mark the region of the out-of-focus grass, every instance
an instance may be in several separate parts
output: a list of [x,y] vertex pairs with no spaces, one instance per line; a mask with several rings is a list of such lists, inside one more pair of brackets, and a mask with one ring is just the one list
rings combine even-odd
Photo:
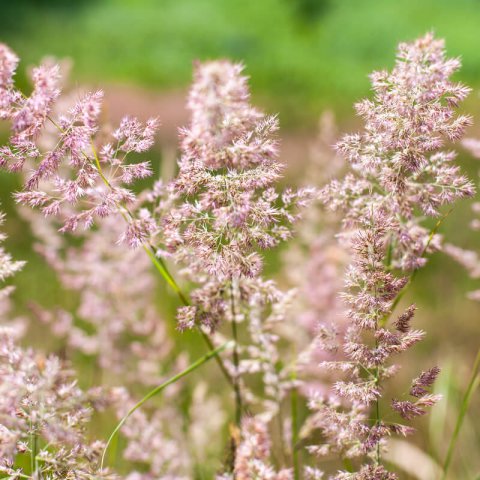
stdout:
[[412,39],[430,30],[447,39],[449,54],[462,56],[464,65],[460,77],[472,85],[480,85],[480,58],[478,54],[480,11],[478,0],[404,0],[400,1],[352,0],[109,0],[46,1],[18,0],[14,2],[4,0],[0,38],[13,46],[27,63],[36,62],[46,54],[71,57],[75,60],[76,77],[95,81],[136,82],[154,88],[176,88],[189,84],[192,60],[222,57],[228,57],[246,62],[256,93],[269,99],[277,109],[288,113],[281,120],[294,126],[299,120],[313,120],[325,106],[334,107],[337,112],[350,112],[352,102],[362,96],[368,88],[367,74],[374,69],[392,65],[395,45],[400,41]]

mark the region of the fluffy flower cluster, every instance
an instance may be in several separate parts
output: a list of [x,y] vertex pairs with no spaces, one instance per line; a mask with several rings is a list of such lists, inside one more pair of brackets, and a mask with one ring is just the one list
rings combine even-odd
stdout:
[[[393,330],[386,327],[392,308],[392,303],[406,283],[406,277],[396,277],[385,269],[385,234],[391,226],[378,211],[375,219],[370,219],[352,240],[355,253],[352,264],[347,274],[347,288],[345,300],[349,308],[347,313],[350,320],[350,325],[344,337],[343,352],[346,358],[341,361],[327,361],[323,363],[325,369],[339,371],[345,378],[334,383],[333,393],[338,400],[324,402],[315,397],[311,405],[317,412],[312,420],[329,441],[321,447],[314,446],[309,450],[320,455],[338,453],[348,458],[374,454],[380,447],[383,438],[393,433],[407,435],[412,429],[396,422],[384,422],[378,413],[379,403],[383,393],[383,382],[396,373],[397,367],[389,363],[391,357],[405,351],[422,339],[424,332],[410,328],[410,322],[414,314],[414,306],[409,307],[396,321]],[[439,399],[420,388],[431,385],[435,377],[428,383],[425,376],[420,376],[410,390],[419,399],[415,402],[393,400],[391,407],[407,419],[426,413],[422,407],[432,405]],[[370,425],[365,414],[372,410],[376,411],[374,423]],[[348,409],[344,411],[344,405],[351,405]]]
[[[403,352],[422,339],[424,333],[409,326],[415,310],[413,305],[407,308],[391,328],[388,324],[401,292],[409,281],[408,277],[395,274],[395,267],[408,271],[423,266],[425,254],[434,239],[434,232],[423,226],[419,208],[425,215],[438,215],[440,206],[473,193],[473,186],[452,162],[454,154],[437,151],[444,139],[457,140],[470,120],[466,117],[454,117],[454,108],[465,96],[469,89],[452,83],[448,77],[458,68],[458,61],[446,59],[442,42],[428,35],[414,43],[400,45],[396,66],[391,73],[383,72],[371,75],[375,98],[361,102],[356,108],[366,123],[364,133],[346,137],[337,145],[350,163],[351,170],[342,181],[334,181],[324,191],[325,200],[334,208],[342,208],[345,214],[343,240],[351,249],[352,261],[346,273],[344,300],[348,309],[349,326],[343,340],[343,360],[324,362],[325,368],[339,372],[344,378],[334,382],[332,400],[314,399],[311,405],[316,412],[313,421],[327,440],[324,445],[311,447],[311,451],[320,455],[335,453],[348,458],[366,455],[372,459],[372,465],[365,466],[355,474],[341,473],[335,478],[384,479],[396,478],[381,466],[381,452],[384,438],[392,434],[408,435],[412,429],[395,421],[385,421],[385,406],[382,401],[385,381],[394,375],[398,367],[391,362],[391,357]],[[434,405],[439,397],[428,393],[439,371],[436,367],[414,379],[410,393],[415,400],[392,400],[390,407],[407,421],[426,412],[425,408]]]
[[10,145],[0,148],[0,164],[14,171],[21,170],[28,158],[37,158],[40,154],[36,145],[36,140],[44,125],[51,111],[54,102],[60,94],[58,85],[59,79],[59,66],[46,64],[32,70],[33,91],[28,98],[15,88],[13,79],[19,60],[17,56],[3,43],[0,47],[0,119],[11,121],[11,132]]
[[[56,357],[41,358],[30,350],[23,350],[15,344],[8,329],[2,328],[0,332],[1,347],[0,352],[0,471],[10,479],[25,478],[47,478],[56,479],[75,478],[87,480],[93,478],[113,478],[106,471],[102,472],[98,471],[97,465],[103,446],[101,442],[88,442],[86,435],[86,425],[90,422],[92,413],[92,403],[96,398],[95,392],[86,393],[79,389],[70,371],[66,369]],[[31,459],[31,476],[25,477],[24,469],[15,464],[23,457]]]
[[[64,219],[63,231],[75,231],[80,224],[89,229],[96,219],[120,213],[128,222],[128,227],[120,238],[130,245],[137,246],[147,239],[151,223],[142,216],[136,220],[129,212],[129,206],[133,204],[136,197],[128,187],[135,179],[147,177],[152,173],[148,162],[134,163],[127,162],[127,156],[133,152],[144,152],[152,147],[158,124],[156,119],[149,119],[145,125],[133,118],[126,117],[112,134],[100,129],[99,122],[103,93],[99,91],[85,94],[65,113],[56,111],[56,102],[60,94],[60,70],[58,66],[46,63],[32,71],[33,92],[27,97],[14,87],[13,77],[18,61],[17,57],[4,45],[0,45],[0,85],[1,103],[0,118],[9,121],[11,125],[9,144],[0,148],[0,165],[12,171],[22,170],[28,162],[31,172],[24,185],[24,190],[16,194],[17,202],[39,208],[47,216],[60,216]],[[42,137],[48,136],[48,141],[42,141]]]
[[277,118],[265,115],[250,105],[246,76],[242,75],[242,66],[223,61],[197,65],[194,83],[190,92],[188,106],[191,113],[191,124],[182,131],[181,152],[178,177],[168,186],[169,195],[176,200],[163,219],[163,232],[167,252],[188,269],[190,276],[203,286],[191,296],[195,307],[181,310],[181,324],[188,325],[195,316],[201,323],[214,327],[230,308],[225,286],[235,278],[257,278],[262,270],[262,258],[257,250],[271,248],[290,236],[289,224],[297,218],[292,209],[304,205],[312,192],[308,190],[294,191],[288,190],[280,194],[273,190],[282,170],[278,157],[278,146],[274,135],[278,128]]
[[413,43],[400,45],[395,66],[392,72],[375,72],[371,77],[373,90],[375,95],[373,100],[365,100],[357,104],[357,112],[365,120],[365,130],[359,134],[347,135],[338,145],[339,150],[349,162],[352,171],[341,181],[334,181],[323,191],[325,200],[331,208],[343,210],[345,228],[354,227],[361,220],[379,208],[386,210],[388,217],[396,223],[389,233],[392,257],[391,262],[392,266],[411,271],[425,264],[425,249],[438,248],[438,237],[432,240],[429,229],[422,225],[422,217],[418,211],[428,216],[437,216],[441,206],[472,195],[475,191],[472,183],[460,173],[458,166],[453,163],[456,153],[439,150],[446,140],[453,141],[460,139],[471,120],[466,115],[455,116],[455,107],[468,95],[469,89],[450,80],[451,75],[459,68],[459,60],[446,58],[443,41],[435,39],[429,34]]
[[261,269],[261,260],[254,247],[268,248],[289,235],[287,228],[281,224],[282,218],[287,216],[286,209],[275,206],[278,196],[271,188],[280,177],[280,166],[277,160],[277,143],[272,136],[278,128],[276,117],[266,117],[249,105],[246,79],[241,73],[242,67],[225,62],[215,62],[197,67],[194,84],[191,90],[188,105],[192,118],[189,128],[182,131],[182,157],[179,163],[180,171],[171,188],[174,194],[181,196],[183,200],[180,205],[168,214],[164,221],[166,241],[169,250],[174,251],[177,258],[188,264],[192,270],[215,276],[222,280],[240,276],[257,276]]

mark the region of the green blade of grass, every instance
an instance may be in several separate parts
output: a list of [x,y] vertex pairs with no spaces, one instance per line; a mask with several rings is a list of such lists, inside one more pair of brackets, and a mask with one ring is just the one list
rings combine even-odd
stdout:
[[[300,480],[300,461],[298,447],[299,436],[298,427],[298,395],[297,388],[294,384],[291,391],[291,411],[292,433],[292,439],[291,437],[292,445],[291,444],[294,473],[294,480]],[[296,378],[296,370],[292,369],[291,379],[295,382]]]
[[447,453],[443,466],[443,471],[442,480],[445,480],[451,463],[458,438],[461,429],[472,398],[473,394],[480,383],[479,371],[480,369],[480,349],[477,353],[472,370],[472,374],[466,391],[462,401],[461,407],[449,445]]
[[174,383],[198,368],[223,351],[233,345],[233,341],[229,341],[208,353],[190,365],[181,372],[156,387],[141,399],[138,403],[134,405],[120,421],[112,432],[105,446],[101,459],[100,469],[103,469],[104,462],[107,451],[113,439],[129,417],[139,408],[143,405],[150,399],[164,390],[168,386]]

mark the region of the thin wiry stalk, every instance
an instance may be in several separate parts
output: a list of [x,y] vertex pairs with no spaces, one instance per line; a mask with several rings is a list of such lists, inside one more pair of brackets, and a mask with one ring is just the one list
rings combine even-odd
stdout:
[[100,469],[103,469],[104,462],[106,453],[112,441],[115,436],[131,415],[151,398],[163,391],[168,386],[176,382],[180,379],[192,372],[226,349],[232,346],[233,342],[229,341],[197,360],[181,372],[175,375],[152,390],[146,395],[136,404],[135,404],[119,422],[111,434],[106,444],[101,458]]
[[36,467],[37,463],[36,459],[37,453],[37,436],[33,429],[33,425],[32,427],[32,431],[30,435],[30,456],[31,472],[32,478],[35,474],[37,469]]
[[[293,385],[291,392],[291,418],[292,426],[291,445],[292,455],[294,474],[294,480],[301,480],[301,474],[300,461],[298,447],[299,436],[298,425],[298,393],[297,388]],[[295,367],[292,371],[292,381],[296,381],[296,372]]]
[[458,438],[461,429],[473,395],[480,382],[480,349],[477,353],[472,370],[472,374],[467,389],[463,398],[459,414],[456,423],[453,434],[450,441],[446,457],[443,466],[442,480],[445,480],[451,463]]
[[238,337],[236,316],[236,312],[233,288],[232,283],[230,283],[230,296],[231,302],[232,324],[232,336],[235,343],[233,353],[233,360],[235,371],[234,383],[235,399],[235,417],[236,425],[240,427],[242,412],[242,399],[240,390],[239,379],[239,362],[238,341]]
[[[149,244],[144,243],[143,247],[148,256],[153,264],[168,284],[174,291],[185,306],[191,305],[189,301],[169,271],[162,259],[157,257],[152,246]],[[92,140],[92,150],[94,155],[96,167],[101,178],[106,186],[112,190],[112,187],[110,183],[103,173],[96,149]],[[233,386],[233,381],[224,364],[220,357],[216,355],[215,359],[227,381]],[[210,350],[213,350],[214,346],[208,335],[199,327],[197,329],[200,333],[204,341]],[[122,212],[125,211],[129,218],[134,219],[133,215],[127,207],[123,206],[119,210],[128,224],[128,217]]]
[[[375,403],[375,425],[378,426],[380,425],[382,421],[380,411],[380,406],[379,399],[377,399]],[[380,443],[377,443],[376,448],[376,463],[379,465],[381,462],[381,460]],[[379,383],[379,369],[377,368],[375,372],[375,383],[378,387]]]
[[[153,251],[151,246],[144,245],[143,247],[153,264],[157,270],[172,288],[178,296],[181,301],[185,306],[189,306],[190,303],[186,296],[182,291],[169,271],[162,259],[158,258]],[[223,374],[230,385],[234,388],[234,381],[225,366],[221,358],[217,355],[215,359]],[[211,351],[215,348],[213,343],[208,335],[197,325],[197,329],[207,346]]]

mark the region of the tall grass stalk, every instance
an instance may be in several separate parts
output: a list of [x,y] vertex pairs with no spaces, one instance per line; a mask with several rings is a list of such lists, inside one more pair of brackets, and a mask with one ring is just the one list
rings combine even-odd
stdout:
[[[301,468],[298,448],[299,434],[298,430],[299,426],[298,415],[298,392],[296,386],[294,385],[291,391],[291,418],[292,426],[291,445],[292,455],[294,474],[294,480],[301,480]],[[293,369],[292,374],[292,381],[296,381],[297,374],[295,369]]]
[[466,414],[475,391],[480,384],[480,349],[477,353],[473,366],[471,377],[462,401],[460,409],[452,436],[449,445],[443,466],[443,473],[441,479],[446,480],[458,439]]

